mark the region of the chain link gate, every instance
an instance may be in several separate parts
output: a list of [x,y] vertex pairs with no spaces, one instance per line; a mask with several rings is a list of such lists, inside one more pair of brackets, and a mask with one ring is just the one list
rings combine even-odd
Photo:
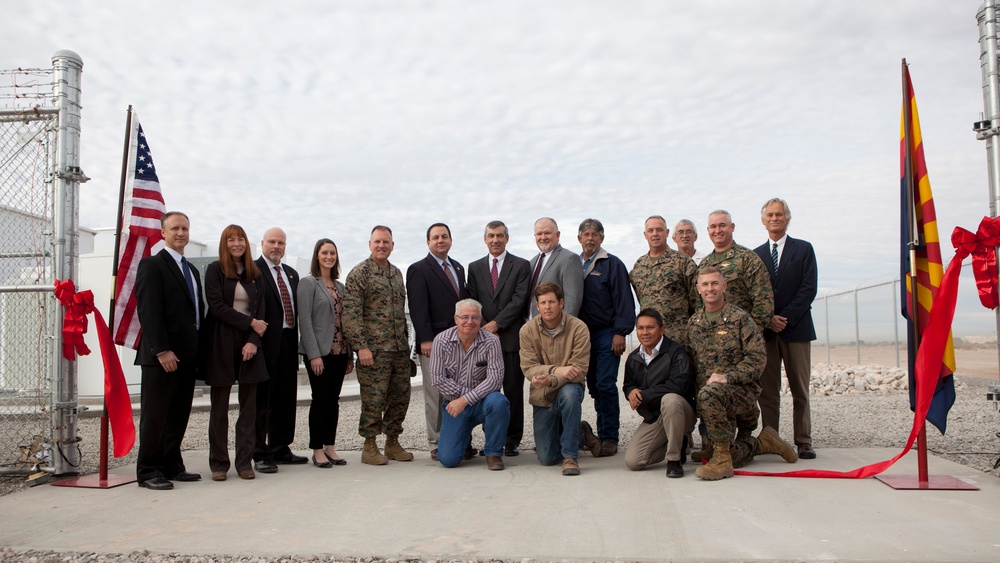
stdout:
[[53,69],[0,70],[0,233],[0,359],[0,474],[27,474],[44,471],[61,475],[76,473],[80,456],[76,441],[77,391],[75,362],[64,361],[61,356],[62,310],[53,293],[55,279],[77,279],[78,264],[77,194],[80,182],[86,180],[79,168],[79,87],[82,62],[77,54],[62,50],[53,56]]

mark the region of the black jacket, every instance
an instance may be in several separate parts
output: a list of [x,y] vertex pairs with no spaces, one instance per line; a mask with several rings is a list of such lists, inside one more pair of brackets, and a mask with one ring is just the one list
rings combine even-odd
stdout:
[[642,402],[636,410],[643,418],[644,422],[652,424],[660,417],[660,399],[669,392],[683,396],[694,408],[695,400],[695,380],[690,360],[684,347],[664,336],[659,353],[647,366],[641,357],[637,347],[626,359],[623,392],[627,399],[633,389],[639,389],[642,395]]

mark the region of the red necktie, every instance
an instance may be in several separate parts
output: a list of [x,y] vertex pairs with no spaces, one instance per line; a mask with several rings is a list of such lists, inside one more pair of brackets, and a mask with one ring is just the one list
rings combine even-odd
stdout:
[[491,277],[492,287],[494,291],[496,291],[498,280],[498,258],[494,257],[491,272]]
[[280,266],[273,266],[277,273],[277,283],[281,299],[284,312],[285,323],[286,323],[290,329],[295,327],[294,313],[290,296],[290,294],[281,274]]
[[458,285],[456,280],[446,262],[442,262],[442,267],[446,275],[452,286],[456,296],[460,296]]

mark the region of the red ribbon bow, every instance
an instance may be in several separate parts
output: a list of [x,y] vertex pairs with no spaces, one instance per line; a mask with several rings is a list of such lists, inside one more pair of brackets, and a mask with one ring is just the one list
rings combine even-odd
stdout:
[[1000,295],[998,295],[998,281],[995,248],[1000,242],[1000,218],[994,218],[984,217],[975,234],[961,227],[955,227],[951,239],[956,252],[955,260],[961,260],[970,255],[972,256],[972,267],[976,282],[978,294],[984,307],[995,309],[1000,303]]
[[77,355],[89,355],[91,351],[86,345],[84,339],[88,326],[87,315],[93,312],[104,368],[105,409],[110,421],[114,440],[114,457],[121,457],[128,454],[135,442],[135,428],[127,385],[109,327],[100,313],[94,306],[93,292],[89,290],[78,293],[72,280],[55,280],[55,296],[66,309],[63,322],[63,355],[67,360],[75,361]]

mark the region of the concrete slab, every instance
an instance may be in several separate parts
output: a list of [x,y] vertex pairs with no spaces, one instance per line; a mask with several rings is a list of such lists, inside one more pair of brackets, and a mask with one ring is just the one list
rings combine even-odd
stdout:
[[[980,491],[896,491],[878,481],[737,477],[718,482],[702,482],[693,477],[693,463],[684,479],[666,479],[663,464],[643,472],[627,472],[621,456],[597,459],[581,456],[581,477],[562,477],[558,467],[540,467],[531,451],[507,460],[507,471],[488,472],[481,457],[449,471],[418,451],[416,461],[379,467],[361,465],[359,452],[341,452],[350,463],[344,467],[281,466],[279,473],[241,482],[231,471],[227,482],[177,483],[174,491],[154,492],[129,485],[107,490],[42,486],[0,498],[0,511],[6,515],[0,528],[0,544],[11,548],[125,553],[142,549],[164,553],[276,556],[313,554],[407,558],[483,558],[563,560],[674,560],[1000,561],[997,514],[1000,503],[1000,479],[936,457],[930,457],[930,473],[951,475],[981,487]],[[777,471],[809,467],[844,470],[885,459],[898,452],[888,449],[823,449],[819,460],[790,465],[765,455],[747,469]],[[186,452],[189,469],[208,477],[207,452]],[[890,470],[889,474],[914,474],[917,468],[912,453]],[[116,470],[127,475],[135,471],[133,466]]]

